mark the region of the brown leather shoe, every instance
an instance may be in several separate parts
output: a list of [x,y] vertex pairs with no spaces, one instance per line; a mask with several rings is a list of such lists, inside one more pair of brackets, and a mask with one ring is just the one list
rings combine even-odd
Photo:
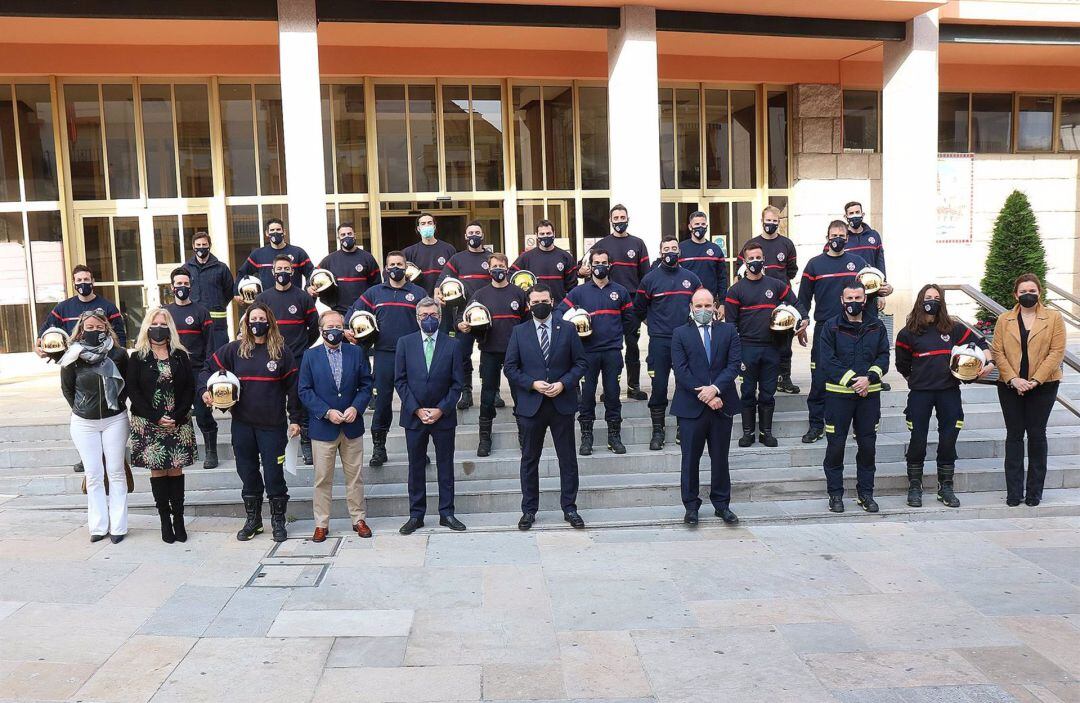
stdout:
[[324,542],[328,534],[328,529],[319,527],[316,527],[312,536],[311,541],[318,543]]
[[365,520],[361,519],[353,526],[354,531],[362,538],[368,538],[372,537],[372,532],[366,523]]

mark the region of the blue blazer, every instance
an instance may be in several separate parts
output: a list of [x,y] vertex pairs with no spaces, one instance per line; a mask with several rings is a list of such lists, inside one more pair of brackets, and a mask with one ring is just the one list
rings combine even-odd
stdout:
[[705,385],[715,385],[719,390],[723,406],[719,412],[728,416],[733,416],[741,412],[741,403],[735,384],[741,365],[741,349],[739,337],[733,324],[713,321],[711,335],[712,346],[711,365],[707,360],[704,346],[696,325],[692,322],[675,328],[671,343],[672,365],[676,386],[671,405],[671,414],[680,418],[698,418],[708,409],[707,405],[698,400],[695,388]]
[[[309,413],[309,434],[312,439],[320,441],[334,441],[342,430],[349,439],[363,435],[365,430],[363,415],[371,399],[373,382],[368,360],[360,348],[344,342],[341,346],[342,360],[342,377],[340,390],[336,387],[324,345],[313,347],[304,354],[298,380],[298,391],[301,402]],[[357,409],[357,417],[353,422],[337,425],[324,418],[329,409],[343,411],[351,406]]]
[[460,343],[441,330],[437,335],[430,371],[427,367],[423,347],[422,333],[416,332],[402,337],[397,341],[395,355],[395,387],[401,400],[400,426],[409,429],[420,429],[426,426],[415,414],[419,408],[438,408],[442,410],[442,417],[428,428],[437,430],[451,429],[457,426],[456,407],[464,384]]
[[542,380],[550,383],[558,381],[563,383],[564,391],[552,399],[558,413],[572,416],[578,409],[578,385],[588,367],[583,345],[573,326],[560,320],[555,321],[555,313],[548,319],[552,329],[549,361],[545,363],[534,324],[530,319],[514,327],[508,345],[504,363],[504,373],[510,383],[516,387],[515,415],[522,417],[532,417],[536,415],[545,397],[531,386],[535,381]]

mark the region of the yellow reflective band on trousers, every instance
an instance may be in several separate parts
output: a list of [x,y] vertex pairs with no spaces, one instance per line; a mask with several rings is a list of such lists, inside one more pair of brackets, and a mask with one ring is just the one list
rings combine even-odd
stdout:
[[811,370],[816,370],[816,364],[815,362],[811,362],[810,367]]
[[913,425],[912,421],[908,420],[907,422],[906,420],[907,429],[909,430],[913,430]]
[[964,420],[960,419],[962,420],[957,420],[955,424],[957,430],[958,429],[962,429],[964,425]]
[[277,457],[277,463],[281,465],[285,463],[286,456],[284,455],[280,455],[282,456]]
[[215,312],[211,311],[210,314],[211,318],[222,319],[226,318],[228,313],[223,311],[221,312]]
[[[855,390],[847,386],[826,382],[826,391],[843,394],[855,394]],[[881,392],[881,384],[872,384],[868,386],[868,392]]]
[[835,433],[835,427],[834,425],[826,424],[824,427],[824,431],[827,433]]

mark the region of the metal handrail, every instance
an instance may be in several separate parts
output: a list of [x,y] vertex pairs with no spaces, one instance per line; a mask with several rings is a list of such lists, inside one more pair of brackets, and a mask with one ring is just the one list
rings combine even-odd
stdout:
[[[1060,287],[1048,281],[1044,283],[1047,289],[1069,302],[1074,306],[1080,308],[1080,298]],[[1080,317],[1077,317],[1074,313],[1055,301],[1047,300],[1048,305],[1061,313],[1066,322],[1075,327],[1080,328]]]
[[1080,298],[1053,283],[1046,281],[1044,284],[1046,288],[1065,299],[1068,300],[1075,305],[1080,306]]
[[[939,286],[945,291],[953,290],[962,292],[986,309],[996,315],[1006,312],[1005,308],[980,290],[969,284],[947,284]],[[1056,397],[1057,401],[1076,416],[1080,418],[1080,407],[1059,392]],[[1063,362],[1075,371],[1080,371],[1080,358],[1066,349]]]

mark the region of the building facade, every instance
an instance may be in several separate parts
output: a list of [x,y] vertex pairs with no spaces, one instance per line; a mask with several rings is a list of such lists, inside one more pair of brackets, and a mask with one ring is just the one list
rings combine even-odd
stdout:
[[607,209],[617,201],[630,206],[631,229],[656,251],[662,234],[684,234],[687,215],[697,209],[710,213],[712,237],[732,253],[757,232],[760,209],[777,205],[804,261],[820,250],[828,221],[841,216],[844,202],[858,199],[885,240],[890,280],[899,291],[892,312],[904,314],[912,291],[928,280],[978,283],[994,218],[1012,188],[1025,190],[1037,212],[1055,283],[1076,291],[1080,176],[1080,6],[1069,2],[838,0],[812,6],[781,0],[748,7],[732,1],[672,0],[623,7],[601,2],[528,3],[289,0],[249,0],[148,9],[137,3],[10,2],[0,12],[0,241],[6,275],[0,280],[0,352],[26,352],[51,305],[70,294],[69,269],[85,262],[134,330],[148,306],[165,301],[168,272],[190,256],[193,232],[210,231],[215,254],[234,268],[262,241],[262,222],[280,216],[291,237],[317,261],[332,247],[337,224],[353,222],[362,245],[377,256],[415,241],[414,219],[420,210],[436,213],[440,236],[461,247],[466,222],[481,221],[494,248],[514,255],[527,248],[537,220],[552,219],[564,246],[578,254],[607,231]]

